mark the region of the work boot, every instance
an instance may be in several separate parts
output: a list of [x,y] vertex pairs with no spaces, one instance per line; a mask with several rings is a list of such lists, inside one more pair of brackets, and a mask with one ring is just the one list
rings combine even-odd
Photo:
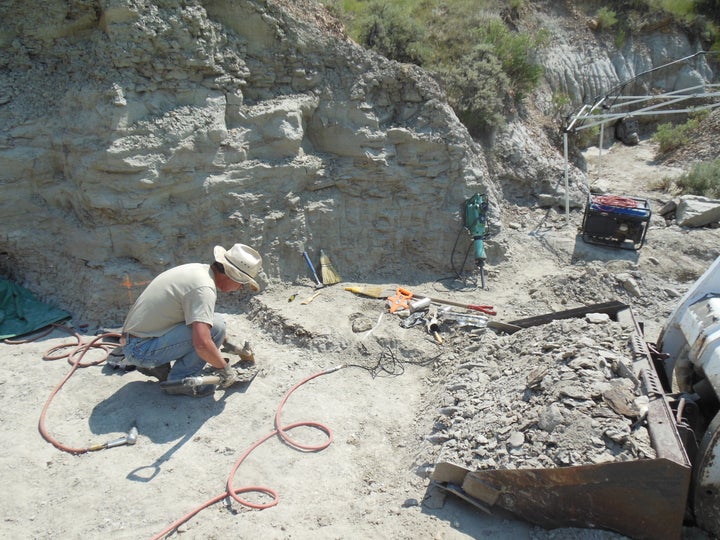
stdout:
[[169,375],[171,368],[170,363],[166,363],[155,367],[148,368],[148,367],[137,366],[137,371],[147,376],[156,377],[160,383],[161,382],[166,381]]
[[185,395],[193,397],[203,397],[208,396],[214,393],[216,389],[216,385],[212,384],[208,384],[204,385],[196,386],[183,385],[171,387],[165,387],[164,390],[167,394],[174,395]]
[[131,371],[135,369],[135,366],[130,364],[124,354],[123,347],[121,346],[117,346],[109,352],[106,361],[109,366],[114,369],[121,369],[127,371]]

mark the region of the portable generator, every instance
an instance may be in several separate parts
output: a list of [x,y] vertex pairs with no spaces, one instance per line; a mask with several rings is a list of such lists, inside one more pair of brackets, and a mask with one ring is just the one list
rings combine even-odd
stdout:
[[582,226],[582,237],[585,242],[623,249],[636,250],[640,249],[644,243],[651,214],[651,210],[648,201],[640,198],[614,195],[591,195],[588,200]]

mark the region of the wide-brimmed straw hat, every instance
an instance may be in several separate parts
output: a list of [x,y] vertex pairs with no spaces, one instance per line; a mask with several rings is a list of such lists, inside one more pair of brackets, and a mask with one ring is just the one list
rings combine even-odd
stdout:
[[244,285],[248,285],[256,292],[260,291],[261,287],[255,279],[262,268],[262,259],[259,253],[252,248],[246,245],[238,243],[232,246],[229,250],[225,250],[222,246],[215,246],[214,251],[214,259],[223,265],[226,275],[234,281]]

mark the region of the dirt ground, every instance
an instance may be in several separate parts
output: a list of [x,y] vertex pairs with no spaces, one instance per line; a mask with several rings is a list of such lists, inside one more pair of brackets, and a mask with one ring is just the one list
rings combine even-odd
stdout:
[[[165,395],[154,381],[134,371],[113,370],[104,363],[78,369],[51,400],[52,393],[72,368],[66,359],[43,361],[50,349],[74,340],[60,329],[27,345],[0,343],[4,367],[0,379],[0,440],[5,450],[0,458],[6,488],[0,492],[1,534],[8,538],[152,538],[215,497],[220,499],[178,527],[177,538],[348,539],[352,538],[435,539],[452,540],[474,538],[515,539],[623,538],[615,533],[586,529],[545,530],[508,516],[485,514],[453,496],[440,501],[429,487],[433,455],[426,442],[434,421],[444,374],[466,353],[450,333],[441,335],[443,343],[417,328],[403,328],[380,300],[353,295],[342,283],[315,290],[311,278],[299,283],[274,283],[254,299],[223,300],[221,307],[227,318],[230,337],[252,342],[260,371],[252,381],[201,399]],[[408,275],[405,282],[374,285],[404,285],[415,292],[468,303],[494,305],[498,320],[509,320],[605,299],[580,281],[575,289],[559,285],[590,266],[633,273],[640,282],[641,296],[631,299],[653,338],[675,302],[718,254],[718,229],[682,230],[654,215],[644,248],[636,252],[587,245],[576,233],[583,214],[576,210],[568,218],[555,209],[504,208],[510,248],[502,261],[488,261],[488,289],[454,289],[444,276]],[[656,209],[671,196],[651,189],[658,176],[679,174],[681,169],[656,165],[652,143],[644,141],[639,147],[613,146],[597,165],[597,149],[588,151],[590,185],[611,193],[648,197]],[[261,486],[277,491],[278,505],[258,511],[224,497],[229,477],[232,487]],[[47,403],[46,433],[63,445],[80,448],[118,439],[137,426],[137,443],[76,456],[53,447],[39,434],[38,423]],[[275,417],[281,407],[281,426],[308,422],[286,432],[301,445],[326,448],[312,452],[291,446],[276,435]],[[256,492],[239,495],[254,503],[268,503],[271,497]],[[703,538],[697,530],[686,529],[684,538]],[[88,328],[82,340],[91,341],[96,328]],[[87,357],[100,360],[105,353],[95,349]],[[230,474],[244,455],[235,475]]]

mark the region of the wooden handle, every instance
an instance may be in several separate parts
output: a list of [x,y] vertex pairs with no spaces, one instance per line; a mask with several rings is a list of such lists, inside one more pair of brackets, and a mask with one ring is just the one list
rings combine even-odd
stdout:
[[493,307],[488,305],[481,305],[467,304],[459,302],[431,297],[426,297],[421,295],[417,295],[405,288],[397,287],[397,296],[407,298],[415,298],[419,299],[424,298],[429,298],[431,302],[463,308],[482,312],[492,316],[497,314]]

